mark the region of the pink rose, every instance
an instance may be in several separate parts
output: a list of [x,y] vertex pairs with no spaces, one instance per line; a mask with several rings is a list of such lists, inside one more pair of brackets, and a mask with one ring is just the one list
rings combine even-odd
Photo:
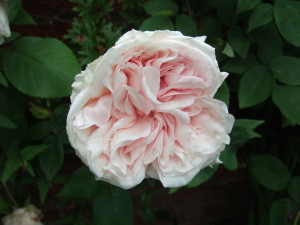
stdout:
[[180,32],[170,31],[164,31],[144,32],[133,30],[123,35],[112,48],[107,51],[104,55],[87,66],[86,70],[76,76],[71,97],[72,104],[67,119],[67,130],[70,142],[83,162],[87,165],[97,178],[126,189],[130,188],[138,184],[146,177],[159,179],[165,187],[178,187],[186,184],[202,169],[217,162],[220,153],[230,141],[228,134],[231,130],[235,118],[228,113],[226,105],[222,102],[212,98],[228,74],[220,71],[215,57],[214,48],[205,43],[205,37],[185,37]]

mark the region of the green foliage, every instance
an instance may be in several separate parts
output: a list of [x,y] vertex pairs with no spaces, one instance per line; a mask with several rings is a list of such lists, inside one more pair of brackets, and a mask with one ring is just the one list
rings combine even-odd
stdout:
[[146,2],[143,5],[144,10],[150,15],[155,16],[171,16],[176,14],[178,10],[178,7],[176,3],[175,3],[171,0],[166,0],[162,1],[158,0],[150,0]]

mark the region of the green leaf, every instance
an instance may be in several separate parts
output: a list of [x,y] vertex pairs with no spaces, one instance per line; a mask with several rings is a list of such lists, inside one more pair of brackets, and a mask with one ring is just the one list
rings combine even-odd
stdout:
[[9,21],[10,23],[13,22],[13,21],[19,12],[19,11],[21,8],[21,0],[9,0],[11,1],[7,1],[8,15]]
[[18,25],[26,25],[24,24],[32,25],[36,25],[36,23],[29,13],[22,7],[21,7],[17,15],[14,19],[12,23]]
[[49,181],[44,178],[39,178],[37,181],[37,185],[39,192],[39,196],[41,203],[45,203],[44,202],[47,196],[48,190],[49,192],[50,185]]
[[251,14],[249,18],[248,28],[248,32],[256,28],[266,24],[272,21],[273,19],[273,7],[272,5],[267,3],[262,3],[264,4],[260,4]]
[[249,39],[246,34],[243,30],[242,28],[231,28],[228,32],[228,36],[229,42],[233,49],[237,54],[243,58],[246,58],[248,52],[251,44]]
[[277,49],[281,47],[282,43],[281,37],[278,31],[278,30],[273,23],[269,23],[265,25],[257,28],[253,30],[249,33],[249,35],[253,42],[263,46],[267,46],[271,48],[275,48]]
[[224,102],[227,106],[229,105],[229,101],[230,95],[228,86],[226,82],[224,81],[220,87],[219,88],[217,92],[214,97],[215,98],[220,100]]
[[274,83],[273,79],[270,73],[266,67],[262,66],[255,66],[247,71],[242,78],[240,82],[239,91],[238,93],[239,103],[240,108],[244,108],[252,106],[260,103],[267,99],[271,93]]
[[1,179],[3,183],[6,183],[7,181],[13,174],[15,172],[19,169],[21,165],[21,161],[19,157],[15,156],[11,157],[9,157],[5,163],[4,168]]
[[156,16],[171,16],[176,14],[178,10],[178,5],[177,7],[176,3],[171,0],[163,0],[165,1],[157,0],[150,0],[143,4],[144,11],[145,10],[149,15]]
[[220,160],[222,161],[225,168],[232,171],[236,170],[238,167],[238,162],[236,154],[236,151],[237,149],[231,145],[227,145],[225,149],[221,154],[220,156]]
[[43,145],[45,144],[41,145],[33,145],[27,146],[22,149],[21,148],[20,154],[22,158],[28,161],[32,159],[37,155],[44,151],[47,147],[47,145]]
[[84,166],[82,166],[75,171],[70,178],[65,184],[63,188],[59,193],[58,196],[67,198],[76,199],[88,200],[95,196],[96,194],[99,190],[99,188],[103,186],[103,184],[101,181],[97,181],[92,173],[89,169]]
[[271,206],[270,213],[269,221],[270,221],[269,225],[281,225],[285,224],[287,216],[286,214],[287,210],[287,204],[284,199],[279,199],[275,201],[274,201]]
[[2,196],[0,194],[0,214],[2,214],[8,211],[10,207],[8,203],[4,200]]
[[40,140],[47,136],[51,131],[52,127],[51,128],[52,123],[49,121],[42,121],[37,123],[36,123],[29,127],[28,132],[28,138],[31,140]]
[[282,0],[277,0],[279,1],[275,1],[274,14],[276,23],[281,34],[288,42],[298,47],[300,47],[300,32],[296,32],[300,30],[300,2],[296,1]]
[[219,2],[218,0],[217,10],[217,14],[219,18],[220,21],[224,24],[229,27],[232,27],[237,21],[237,17],[235,16],[236,6],[236,1],[220,0]]
[[262,0],[238,0],[236,14],[237,15],[247,11],[249,11],[253,9],[262,2],[260,1]]
[[218,166],[217,164],[212,167],[207,167],[200,171],[186,186],[190,188],[198,186],[203,183],[207,181],[211,178],[218,168]]
[[133,210],[132,201],[130,196],[128,192],[116,187],[112,186],[105,185],[98,193],[95,199],[93,209],[93,224],[110,225],[133,225]]
[[276,79],[285,84],[294,85],[300,85],[300,59],[298,58],[293,57],[289,56],[282,56],[278,57],[273,60],[272,61],[270,65],[274,75]]
[[0,115],[0,128],[6,128],[13,129],[17,128],[17,125],[15,123],[5,116],[1,114]]
[[291,197],[292,198],[299,203],[300,203],[300,176],[296,176],[294,177],[289,181],[288,188],[287,187],[288,192]]
[[235,122],[234,127],[238,127],[245,128],[248,134],[249,139],[260,137],[262,137],[259,134],[253,131],[255,129],[260,125],[264,123],[264,121],[262,120],[243,119],[242,119],[237,119]]
[[161,16],[152,16],[143,22],[140,28],[140,30],[145,31],[163,30],[165,29],[168,30],[174,30],[174,25],[172,21],[168,18]]
[[59,170],[61,168],[64,158],[64,151],[62,143],[60,142],[58,138],[52,135],[53,136],[49,136],[45,141],[44,144],[48,146],[43,152],[43,153],[39,154],[39,164],[42,171],[45,175],[48,180],[51,181],[52,179]]
[[283,55],[281,46],[279,45],[275,47],[267,45],[258,45],[257,48],[257,56],[260,61],[265,64],[269,64],[271,61],[272,60],[277,57]]
[[286,186],[290,178],[290,173],[286,165],[279,159],[273,156],[265,154],[264,156],[263,154],[261,155],[252,156],[251,159],[250,171],[255,179],[262,185],[267,188],[271,190],[278,191],[282,191]]
[[75,75],[80,72],[80,67],[73,53],[68,47],[58,40],[51,38],[25,37],[18,40],[12,45],[11,50],[4,55],[3,60],[3,65],[4,71],[9,81],[19,90],[24,93],[35,97],[50,98],[68,96],[71,92],[71,84]]
[[232,48],[230,44],[227,42],[222,52],[223,54],[231,58],[235,57],[234,56],[234,53]]
[[182,32],[184,35],[191,36],[196,36],[197,34],[197,25],[189,16],[185,15],[180,15],[176,16],[176,28],[177,30]]
[[5,77],[1,71],[0,73],[0,84],[4,86],[4,87],[8,87],[8,83]]
[[272,98],[275,104],[280,110],[283,115],[293,122],[300,124],[300,103],[299,105],[300,99],[300,87],[283,85],[275,85],[274,89],[272,93]]
[[[202,36],[213,37],[220,37],[222,34],[222,25],[218,19],[213,16],[207,16],[203,18],[202,17],[198,32],[198,35]],[[221,41],[223,42],[222,38]]]
[[247,58],[246,59],[242,59],[238,57],[232,58],[233,59],[228,59],[222,68],[222,70],[227,71],[232,73],[241,74],[245,73],[247,70],[253,67],[258,64],[257,60],[256,59],[252,54],[248,54]]
[[235,125],[234,126],[230,134],[231,141],[230,144],[231,145],[238,148],[243,146],[249,139],[251,139],[248,129],[244,127],[240,127]]

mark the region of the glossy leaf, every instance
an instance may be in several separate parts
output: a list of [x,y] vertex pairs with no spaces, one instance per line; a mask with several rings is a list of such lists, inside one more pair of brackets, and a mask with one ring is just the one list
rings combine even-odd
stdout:
[[238,97],[239,99],[239,106],[242,108],[249,107],[260,103],[267,99],[270,95],[271,94],[274,83],[273,79],[270,73],[266,67],[262,66],[255,66],[247,71],[242,78],[240,82]]
[[130,196],[128,192],[119,188],[112,186],[105,185],[98,193],[95,199],[93,209],[93,220],[94,224],[109,225],[133,225],[133,210],[132,201]]
[[272,21],[273,17],[273,7],[271,4],[267,3],[262,3],[264,4],[260,4],[251,14],[249,18],[248,31],[248,32],[256,28],[266,24]]
[[276,79],[285,84],[292,85],[300,85],[300,59],[295,57],[287,56],[281,56],[279,57],[278,57],[273,60],[272,61],[270,65],[274,75]]
[[300,103],[299,105],[300,99],[300,87],[298,86],[277,85],[275,85],[272,95],[272,98],[275,104],[280,110],[283,115],[293,122],[300,124]]
[[282,191],[286,186],[288,182],[291,175],[286,165],[279,159],[273,156],[265,154],[266,155],[260,155],[252,156],[251,159],[250,171],[255,179],[263,186],[271,190],[278,191]]
[[4,71],[9,81],[19,90],[24,93],[35,97],[50,98],[68,96],[71,92],[71,84],[75,75],[80,72],[80,67],[73,53],[68,47],[58,40],[51,38],[25,37],[16,41],[12,46],[10,51],[3,56],[3,63]]

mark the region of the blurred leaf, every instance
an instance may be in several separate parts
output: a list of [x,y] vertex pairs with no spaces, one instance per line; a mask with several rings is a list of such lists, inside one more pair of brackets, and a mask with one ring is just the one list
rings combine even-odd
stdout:
[[49,134],[50,134],[52,127],[51,128],[52,123],[49,121],[43,121],[36,123],[29,127],[28,134],[28,138],[31,140],[40,140],[47,136]]
[[242,74],[246,72],[249,69],[253,67],[258,64],[257,60],[256,59],[253,55],[249,54],[246,58],[247,59],[242,59],[238,57],[237,57],[230,59],[227,60],[222,69],[225,71],[238,74]]
[[203,183],[207,181],[211,178],[218,168],[218,167],[217,163],[215,166],[209,167],[209,166],[201,170],[200,171],[186,186],[190,188],[198,186]]
[[8,83],[5,77],[1,71],[0,73],[0,84],[4,86],[4,87],[8,87]]
[[281,56],[279,57],[278,57],[273,60],[272,61],[270,65],[274,75],[276,79],[285,84],[294,85],[300,85],[300,59],[295,57],[287,56]]
[[29,13],[22,7],[19,10],[19,11],[16,17],[14,18],[13,23],[13,24],[20,25],[26,25],[24,24],[32,25],[36,25],[36,23]]
[[6,128],[13,129],[17,128],[17,125],[15,123],[5,116],[1,114],[0,115],[0,128]]
[[55,39],[51,38],[25,37],[16,41],[12,46],[10,51],[3,56],[3,63],[4,71],[8,79],[17,89],[26,94],[36,97],[50,98],[68,96],[71,91],[71,84],[75,75],[80,72],[80,67],[75,57],[70,49],[61,42]]
[[67,198],[76,199],[88,200],[95,196],[99,190],[103,185],[102,181],[97,181],[92,173],[87,167],[83,166],[82,166],[75,171],[70,178],[65,184],[63,188],[59,193],[58,196]]
[[300,137],[295,137],[297,138],[292,138],[288,140],[288,144],[289,150],[291,150],[296,159],[300,161]]
[[242,28],[231,28],[228,32],[228,36],[229,42],[233,49],[237,54],[243,58],[244,58],[247,56],[250,46],[250,41],[246,34],[243,30]]
[[279,159],[273,156],[265,154],[264,156],[263,154],[261,155],[252,156],[251,159],[250,171],[256,180],[262,185],[267,188],[271,190],[278,191],[282,191],[286,186],[291,176],[289,171],[286,165]]
[[38,156],[39,158],[39,164],[42,171],[45,175],[48,180],[51,181],[52,179],[59,170],[61,168],[64,158],[64,151],[62,143],[60,142],[58,138],[52,135],[45,140],[44,144],[47,145],[47,149],[46,149]]
[[262,3],[264,4],[260,4],[251,14],[249,18],[248,28],[248,32],[256,28],[266,24],[272,21],[273,17],[273,7],[271,4],[267,3]]
[[262,66],[255,66],[247,71],[243,76],[240,82],[238,97],[239,99],[239,104],[240,108],[244,108],[252,106],[262,102],[267,99],[270,95],[271,94],[274,83],[273,79],[270,73],[266,67]]
[[37,155],[42,152],[47,148],[47,145],[29,145],[31,146],[27,146],[21,149],[20,154],[22,158],[28,161],[32,159]]
[[236,126],[234,123],[234,126],[230,134],[230,136],[231,140],[230,145],[232,145],[236,147],[241,147],[250,139],[251,139],[248,129],[244,127],[242,127]]
[[4,168],[1,179],[3,183],[6,183],[7,181],[13,174],[15,172],[19,169],[21,165],[21,161],[19,157],[17,156],[12,156],[14,157],[9,157],[5,163]]
[[234,53],[232,48],[230,44],[227,42],[224,49],[223,49],[222,53],[231,58],[235,57],[234,56]]
[[47,109],[43,107],[36,105],[32,105],[29,109],[32,115],[36,118],[41,120],[46,119],[51,117],[51,112]]
[[143,22],[139,30],[146,31],[163,30],[174,30],[174,25],[172,21],[168,18],[161,16],[152,16]]
[[217,14],[219,18],[219,20],[227,26],[231,27],[232,26],[236,23],[237,19],[236,15],[235,17],[236,5],[236,1],[221,0],[218,2],[217,9]]
[[278,30],[273,23],[269,23],[265,25],[257,28],[253,30],[249,33],[249,35],[254,42],[258,44],[263,46],[267,46],[271,48],[275,48],[277,49],[281,47],[282,43],[282,41],[279,33]]
[[47,182],[47,180],[43,178],[39,178],[37,181],[37,185],[39,193],[39,196],[41,203],[44,203],[47,196],[47,194],[49,190],[50,184],[48,180]]
[[8,2],[7,0],[8,16],[10,24],[12,21],[13,23],[13,21],[19,12],[19,11],[21,8],[21,0],[9,0]]
[[287,188],[288,192],[292,199],[293,198],[296,202],[300,203],[300,176],[296,176],[294,177],[290,180]]
[[214,97],[215,98],[220,100],[224,102],[227,106],[229,105],[229,101],[230,95],[228,86],[226,82],[225,80],[219,88],[217,92]]
[[117,187],[105,185],[98,193],[95,199],[93,209],[93,220],[94,224],[109,225],[133,225],[133,207],[131,198],[128,192]]
[[[202,17],[201,22],[199,28],[199,30],[198,34],[200,35],[210,37],[208,38],[215,37],[220,37],[222,34],[222,25],[218,19],[213,16],[207,16],[203,18]],[[223,41],[222,38],[221,40]]]
[[273,225],[281,225],[285,224],[287,216],[286,217],[287,208],[287,204],[284,199],[280,199],[276,200],[272,203],[270,211],[270,219],[269,217],[270,223],[268,224]]
[[0,214],[2,214],[8,211],[10,207],[8,203],[4,200],[2,196],[0,194]]
[[299,1],[280,0],[276,1],[275,0],[274,14],[276,23],[281,34],[288,42],[298,47],[300,47],[300,32],[294,32],[300,30],[300,3]]
[[260,61],[265,64],[269,64],[271,60],[272,60],[277,57],[283,54],[282,51],[281,46],[274,47],[267,45],[258,45],[257,48],[257,56]]
[[144,10],[150,15],[155,16],[171,16],[176,14],[178,10],[178,5],[177,7],[176,3],[171,0],[163,0],[165,1],[157,0],[150,0],[146,2],[143,5]]
[[67,137],[66,128],[66,120],[69,109],[69,105],[67,104],[62,104],[55,108],[54,112],[53,113],[54,120],[52,124],[52,129],[53,133],[57,135],[61,142],[65,144],[69,144],[68,135]]
[[242,127],[246,129],[249,135],[249,137],[250,139],[258,137],[262,137],[259,134],[253,131],[255,129],[260,125],[264,123],[264,121],[262,120],[244,119],[236,119],[235,122],[234,126],[237,127]]
[[224,151],[222,153],[221,151],[220,160],[222,161],[225,168],[232,171],[236,170],[238,167],[238,162],[236,154],[236,151],[237,149],[231,145],[227,145]]
[[260,1],[262,0],[238,0],[236,14],[237,15],[247,11],[249,11],[253,9],[262,2]]
[[299,105],[300,99],[300,87],[296,86],[279,85],[275,85],[272,95],[272,98],[275,104],[280,110],[283,115],[293,122],[300,124],[300,103]]
[[181,31],[184,35],[191,36],[196,36],[197,34],[197,26],[196,24],[189,16],[185,15],[180,15],[176,16],[176,30]]

